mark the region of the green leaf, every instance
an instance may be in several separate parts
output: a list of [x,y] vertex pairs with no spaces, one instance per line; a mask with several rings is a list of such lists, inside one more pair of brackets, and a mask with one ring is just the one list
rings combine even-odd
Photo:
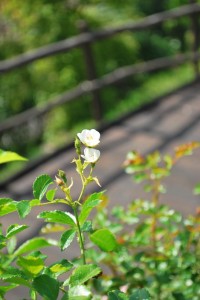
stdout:
[[18,202],[16,206],[17,206],[17,210],[20,217],[20,218],[24,218],[29,214],[31,210],[30,201],[26,200],[20,200],[22,201]]
[[120,291],[112,291],[108,293],[108,300],[127,300],[129,299],[128,296],[127,296],[123,293]]
[[13,224],[9,226],[7,230],[6,237],[7,238],[9,238],[24,230],[30,226],[24,225]]
[[88,264],[86,265],[78,266],[73,272],[71,276],[70,275],[69,283],[72,287],[73,286],[81,285],[86,282],[90,279],[96,276],[101,273],[101,269],[97,266],[92,264]]
[[147,174],[145,172],[141,172],[136,174],[133,176],[133,177],[135,181],[135,182],[139,183],[148,178]]
[[20,270],[14,267],[9,266],[8,268],[7,266],[6,272],[0,273],[0,279],[4,280],[5,279],[14,277],[18,277],[27,278],[25,274]]
[[7,242],[7,249],[9,254],[12,254],[16,248],[17,244],[17,241],[16,236],[12,236]]
[[48,268],[51,272],[56,274],[58,276],[70,270],[73,266],[73,264],[68,261],[69,260],[63,259],[53,264]]
[[11,277],[3,280],[6,282],[8,282],[19,285],[20,286],[25,286],[31,288],[31,286],[29,282],[27,281],[29,280],[26,280],[20,277],[12,277],[11,279]]
[[30,285],[28,281],[27,280],[27,276],[20,270],[16,268],[12,267],[8,267],[4,273],[0,274],[0,279],[1,279],[6,282],[14,283],[15,284],[22,285],[30,287]]
[[0,164],[1,164],[13,161],[26,161],[27,159],[21,156],[14,152],[9,151],[5,151],[1,149],[0,150]]
[[24,271],[28,271],[30,273],[34,275],[36,275],[42,271],[44,267],[44,263],[42,259],[38,257],[30,256],[26,256],[28,257],[19,257],[17,261],[17,263]]
[[30,257],[31,256],[35,257],[40,258],[44,261],[48,256],[44,254],[39,251],[34,251],[30,253]]
[[[32,207],[41,205],[40,204],[40,200],[38,199],[34,199],[32,200],[28,200],[30,202],[30,206]],[[28,201],[26,200],[24,200],[22,201]]]
[[95,207],[102,201],[101,198],[104,192],[100,192],[98,193],[94,193],[88,197],[84,203],[83,203],[81,211],[79,218],[80,225],[81,224],[83,224],[86,220],[90,213],[93,208]]
[[33,194],[35,198],[40,200],[41,201],[43,197],[46,192],[49,185],[53,183],[53,182],[52,178],[48,175],[46,174],[40,175],[42,176],[37,177],[33,184]]
[[33,287],[44,299],[49,300],[54,300],[58,298],[59,290],[59,282],[55,279],[54,279],[49,276],[45,274],[42,274],[34,279],[33,282]]
[[35,206],[38,206],[40,204],[40,200],[38,199],[35,199],[31,200],[21,200],[20,202],[16,202],[16,207],[20,218],[24,218],[31,212],[31,208]]
[[196,195],[199,195],[200,193],[200,184],[197,184],[194,189],[193,193]]
[[169,155],[165,155],[163,158],[163,159],[166,164],[167,169],[170,170],[172,168],[173,164],[173,160],[171,156]]
[[91,221],[87,221],[82,225],[81,230],[83,232],[92,232],[93,231],[92,226],[92,222]]
[[39,218],[44,218],[46,222],[51,222],[64,224],[72,226],[75,226],[75,219],[73,215],[68,212],[58,211],[60,210],[57,210],[53,211],[45,211],[39,214],[38,217]]
[[106,252],[113,251],[117,246],[118,245],[115,237],[109,230],[105,228],[96,231],[92,234],[90,236],[91,241],[95,244],[102,250]]
[[0,198],[0,216],[3,216],[12,212],[16,211],[16,206],[17,202],[9,198]]
[[28,240],[19,247],[14,253],[14,257],[18,256],[27,252],[34,251],[35,251],[42,248],[50,246],[55,245],[55,241],[49,240],[44,239],[46,238],[39,237],[35,237],[37,238],[33,238],[29,240]]
[[132,294],[129,299],[132,300],[150,300],[151,298],[149,293],[146,289],[142,288],[144,289],[139,289]]
[[0,296],[3,297],[4,297],[4,296],[8,291],[17,287],[17,285],[15,284],[11,284],[13,285],[5,286],[0,286]]
[[72,300],[90,300],[92,297],[91,293],[87,288],[87,287],[83,285],[80,285],[72,287],[69,289],[68,295],[68,298],[65,299]]
[[49,201],[53,201],[54,199],[55,194],[57,190],[58,189],[54,189],[47,191],[46,195],[46,199]]
[[4,235],[0,235],[0,249],[4,248],[6,245],[6,237]]
[[66,249],[71,243],[73,240],[75,236],[76,232],[75,230],[71,229],[72,230],[68,230],[63,233],[60,240],[61,248],[62,251]]

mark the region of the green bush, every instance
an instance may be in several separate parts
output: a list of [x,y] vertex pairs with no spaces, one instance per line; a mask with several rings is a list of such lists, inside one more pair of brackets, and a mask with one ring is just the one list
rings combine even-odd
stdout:
[[[108,200],[104,191],[97,192],[85,197],[85,192],[88,185],[93,182],[100,186],[98,178],[93,175],[94,169],[100,157],[100,151],[96,149],[100,141],[100,135],[95,129],[79,132],[75,140],[76,157],[72,161],[81,180],[81,185],[79,196],[74,200],[72,196],[73,178],[69,179],[64,171],[60,170],[55,178],[56,187],[52,187],[53,179],[47,174],[40,175],[33,183],[33,199],[17,201],[7,198],[0,198],[0,216],[8,215],[17,211],[19,216],[23,220],[35,206],[42,209],[36,218],[43,219],[46,223],[42,230],[43,235],[36,236],[25,241],[21,245],[17,245],[16,235],[28,228],[27,224],[12,224],[6,230],[2,230],[0,236],[0,247],[1,251],[0,262],[0,299],[5,299],[11,290],[21,286],[29,290],[30,299],[37,300],[39,295],[48,300],[65,299],[74,300],[98,300],[103,299],[146,300],[153,299],[162,300],[191,299],[198,300],[200,295],[200,275],[199,271],[200,263],[200,214],[198,209],[196,215],[185,218],[179,213],[164,205],[159,202],[160,195],[167,191],[162,181],[169,176],[172,168],[182,157],[192,154],[193,150],[200,147],[200,142],[193,142],[176,148],[174,154],[161,156],[158,152],[151,153],[145,157],[135,151],[128,153],[124,166],[127,173],[132,175],[137,183],[143,182],[144,190],[152,195],[149,200],[137,199],[130,203],[128,207],[114,207],[110,216],[106,208]],[[71,260],[63,259],[53,262],[49,265],[46,261],[47,257],[42,249],[48,247],[57,247],[62,251],[67,252],[73,240],[77,240],[77,244],[80,250],[80,256]],[[0,163],[25,159],[16,153],[0,151]],[[49,239],[48,233],[61,233],[58,240]],[[199,184],[195,189],[196,194],[200,193]],[[55,208],[50,210],[43,210],[49,205]],[[63,209],[59,209],[57,204],[61,204]],[[96,207],[97,213],[93,214]]]

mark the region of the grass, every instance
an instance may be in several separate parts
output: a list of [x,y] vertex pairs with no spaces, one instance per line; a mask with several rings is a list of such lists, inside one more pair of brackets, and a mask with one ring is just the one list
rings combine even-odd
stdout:
[[177,88],[181,87],[181,86],[190,82],[194,79],[194,71],[191,65],[187,64],[176,69],[165,71],[150,75],[142,84],[138,87],[133,88],[126,96],[127,97],[123,99],[118,103],[116,103],[116,106],[106,114],[105,119],[108,121],[113,120],[121,115],[134,110],[140,108],[146,104],[154,102],[157,97],[160,97],[172,91]]

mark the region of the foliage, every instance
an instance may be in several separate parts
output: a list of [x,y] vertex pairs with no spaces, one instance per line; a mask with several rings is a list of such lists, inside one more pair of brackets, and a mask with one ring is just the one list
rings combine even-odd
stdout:
[[[104,299],[113,300],[117,299],[128,300],[173,299],[198,299],[200,294],[199,283],[200,283],[199,270],[200,261],[199,234],[200,221],[199,212],[194,216],[184,219],[181,214],[159,203],[159,195],[164,192],[163,180],[170,175],[171,170],[175,163],[184,156],[192,154],[193,150],[200,147],[200,142],[194,142],[178,147],[172,156],[166,155],[162,156],[157,152],[150,154],[145,157],[135,151],[129,152],[124,165],[127,173],[131,174],[137,182],[146,182],[144,189],[152,195],[150,201],[137,199],[130,204],[128,208],[120,207],[113,207],[111,219],[105,207],[107,201],[104,191],[94,193],[85,198],[86,187],[92,182],[100,185],[98,179],[92,173],[99,157],[84,157],[83,145],[92,150],[91,155],[96,151],[95,147],[99,144],[99,133],[95,130],[85,130],[78,134],[75,140],[76,157],[73,162],[81,180],[82,185],[79,195],[75,200],[72,196],[73,179],[69,180],[64,171],[59,170],[55,180],[57,187],[52,189],[53,180],[46,173],[37,177],[33,184],[33,199],[17,201],[7,198],[0,198],[0,211],[1,216],[17,212],[22,220],[29,214],[34,207],[40,207],[41,211],[37,217],[44,220],[47,224],[42,232],[61,232],[59,239],[54,240],[44,236],[37,236],[17,245],[15,237],[29,227],[25,224],[11,224],[6,231],[2,230],[0,237],[1,252],[0,261],[0,298],[4,300],[11,289],[21,286],[29,290],[31,299],[36,300],[39,295],[44,299],[51,300],[62,299],[79,300],[97,300]],[[63,259],[48,264],[42,249],[48,247],[57,247],[66,252],[76,238],[80,251],[80,256],[71,260]],[[42,208],[52,204],[55,208],[57,204],[61,204],[63,209],[42,210]],[[63,196],[56,196],[59,189]],[[104,272],[104,264],[108,270]],[[97,212],[94,218],[94,208]]]
[[[185,218],[178,212],[159,202],[160,195],[167,192],[163,180],[169,176],[174,165],[183,157],[192,154],[193,150],[200,147],[199,141],[177,147],[173,155],[167,155],[161,156],[159,152],[155,152],[150,154],[145,157],[136,151],[132,151],[128,153],[124,166],[127,173],[130,174],[137,183],[142,183],[145,191],[151,195],[150,200],[136,199],[126,208],[121,206],[112,208],[111,217],[105,209],[99,210],[95,221],[97,226],[106,225],[117,236],[118,248],[113,254],[107,253],[102,257],[98,253],[92,252],[93,258],[97,262],[110,267],[112,281],[108,278],[95,282],[95,287],[102,286],[105,292],[110,289],[125,286],[126,290],[130,293],[137,287],[147,287],[153,299],[199,299],[200,295],[200,291],[199,287],[200,283],[199,269],[200,259],[200,246],[199,242],[200,234],[199,230],[200,220],[198,208],[196,215]],[[194,192],[199,195],[199,183],[195,188]]]
[[[173,8],[185,4],[186,0],[159,1],[155,0],[150,2],[146,1],[125,1],[122,6],[120,1],[107,1],[91,0],[85,1],[79,0],[61,1],[44,0],[31,2],[23,0],[20,6],[17,0],[6,1],[2,0],[2,20],[0,24],[3,33],[0,40],[1,47],[0,56],[1,60],[7,59],[27,51],[77,35],[79,31],[77,24],[79,20],[85,20],[92,30],[110,26],[112,21],[112,26],[124,24],[128,22],[159,11]],[[1,91],[0,106],[0,120],[5,120],[9,117],[32,107],[39,107],[56,96],[72,88],[82,81],[87,79],[86,68],[81,49],[75,49],[69,53],[60,54],[53,57],[40,60],[22,68],[8,73],[1,77],[0,86]],[[188,23],[185,19],[178,22],[169,22],[161,28],[146,32],[142,32],[138,34],[126,33],[93,44],[97,76],[101,76],[110,72],[119,67],[158,57],[167,56],[188,50],[187,42],[188,32]],[[84,96],[81,100],[55,109],[47,115],[45,121],[42,125],[37,120],[22,129],[16,127],[13,132],[3,135],[1,148],[17,150],[24,155],[33,156],[32,148],[38,145],[46,144],[50,148],[55,146],[51,138],[57,136],[57,144],[62,143],[64,134],[69,141],[69,134],[65,135],[66,130],[71,131],[79,123],[83,127],[83,122],[92,121],[92,112],[87,109],[92,100],[91,96]],[[101,93],[103,112],[106,116],[112,114],[112,109],[121,97],[121,86],[116,86],[105,90]],[[134,80],[128,79],[124,88],[123,97],[126,101],[128,92],[143,84],[148,77],[143,78],[135,76]]]
[[0,164],[1,164],[13,161],[23,161],[27,159],[21,156],[16,153],[9,151],[5,151],[1,149],[0,150]]

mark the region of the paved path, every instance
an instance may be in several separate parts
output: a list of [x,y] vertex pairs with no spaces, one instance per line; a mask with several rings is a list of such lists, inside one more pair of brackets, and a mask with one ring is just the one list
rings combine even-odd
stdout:
[[[151,110],[146,110],[123,121],[107,130],[102,134],[100,147],[101,153],[101,158],[96,167],[95,171],[102,185],[102,189],[106,189],[110,200],[110,206],[117,204],[127,205],[132,199],[145,196],[141,187],[133,183],[130,176],[126,175],[121,167],[128,151],[134,149],[140,151],[145,154],[155,150],[159,150],[163,153],[172,152],[175,146],[186,142],[200,140],[200,82],[185,88],[165,98]],[[166,182],[168,189],[168,193],[162,197],[162,202],[166,203],[173,208],[178,209],[185,215],[189,213],[194,213],[197,206],[200,206],[200,198],[192,195],[192,190],[195,184],[200,181],[200,149],[193,156],[185,158],[177,164],[172,173],[172,175]],[[75,154],[75,150],[71,150],[66,153],[63,153],[57,157],[35,169],[31,174],[26,175],[26,177],[15,181],[9,187],[9,193],[12,195],[17,195],[22,199],[30,199],[30,194],[32,183],[35,177],[43,173],[48,173],[54,177],[58,168],[65,169],[69,177],[75,175],[75,182],[78,182],[73,170],[74,166],[71,162]],[[27,236],[36,234],[41,225],[40,221],[35,219],[38,209],[35,209],[27,219],[30,227],[26,234],[21,236],[21,241],[27,238]],[[4,218],[5,225],[16,222],[20,222],[14,213],[12,216]],[[59,259],[63,255],[56,250],[52,251],[47,250],[50,256],[49,261],[55,260],[56,255]],[[9,300],[16,299],[20,299],[20,290],[13,296],[11,293]],[[73,253],[65,253],[65,257],[70,257]],[[94,184],[91,189],[96,189]],[[73,254],[78,250],[74,249]],[[21,190],[23,191],[20,197]]]

